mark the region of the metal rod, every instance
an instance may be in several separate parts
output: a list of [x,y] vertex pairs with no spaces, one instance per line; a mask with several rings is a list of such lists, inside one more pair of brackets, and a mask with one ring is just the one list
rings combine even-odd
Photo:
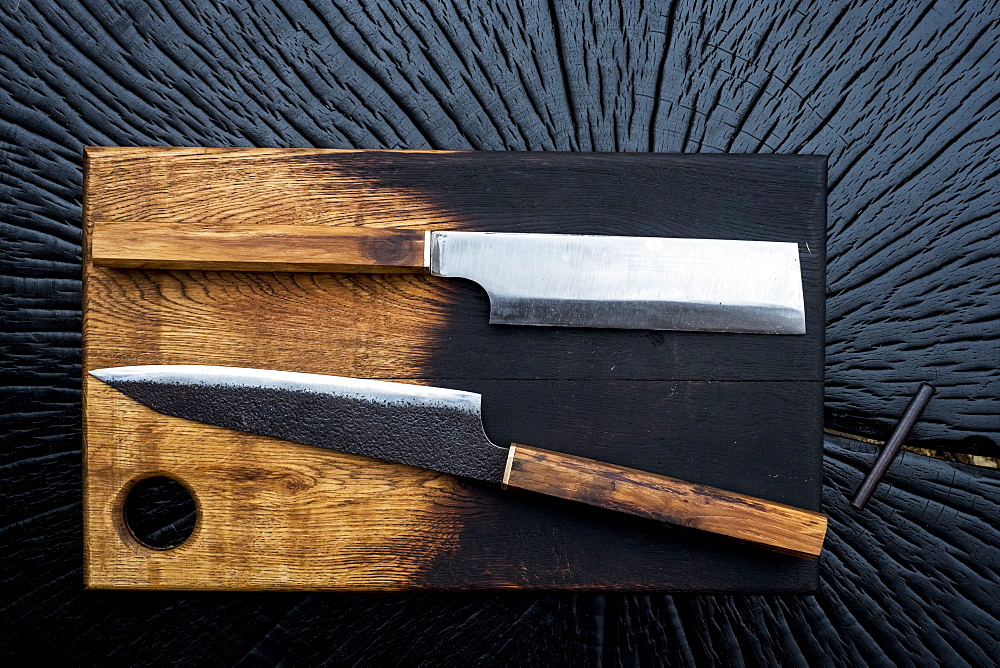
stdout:
[[936,390],[928,383],[922,383],[917,393],[908,404],[891,436],[876,459],[871,469],[859,487],[850,505],[860,510],[864,508],[897,454],[899,450]]

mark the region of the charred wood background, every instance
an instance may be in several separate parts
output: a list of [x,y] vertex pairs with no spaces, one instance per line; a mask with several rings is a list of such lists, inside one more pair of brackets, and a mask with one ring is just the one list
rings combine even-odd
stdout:
[[482,2],[32,2],[4,0],[0,4],[0,306],[3,316],[0,540],[3,655],[158,663],[390,662],[671,661],[679,663],[758,662],[991,663],[998,654],[998,474],[906,453],[864,514],[850,511],[846,502],[870,460],[871,446],[830,438],[826,445],[826,505],[832,533],[821,567],[822,589],[816,597],[483,594],[398,596],[257,595],[83,592],[80,569],[80,246],[81,150],[84,145],[172,145],[618,151],[812,153],[829,154],[827,426],[883,438],[921,379],[939,388],[913,436],[922,445],[990,454],[1000,441],[1000,282],[998,125],[1000,114],[1000,8],[982,2],[773,2],[719,3]]

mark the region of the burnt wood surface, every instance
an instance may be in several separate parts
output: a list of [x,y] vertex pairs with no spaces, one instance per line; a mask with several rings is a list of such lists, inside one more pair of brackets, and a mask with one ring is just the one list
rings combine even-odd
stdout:
[[794,2],[618,4],[278,3],[64,3],[4,0],[0,8],[0,145],[6,165],[0,172],[2,387],[0,546],[4,567],[0,603],[3,655],[128,663],[418,662],[666,661],[683,664],[752,663],[991,664],[997,655],[997,474],[903,453],[863,514],[846,505],[873,456],[872,446],[828,439],[824,507],[831,517],[831,534],[816,597],[475,594],[372,595],[83,593],[80,566],[80,153],[85,144],[809,153],[830,154],[827,385],[827,425],[885,436],[921,380],[939,387],[914,435],[927,445],[995,452],[1000,432],[997,364],[998,265],[997,140],[1000,8],[981,2]]

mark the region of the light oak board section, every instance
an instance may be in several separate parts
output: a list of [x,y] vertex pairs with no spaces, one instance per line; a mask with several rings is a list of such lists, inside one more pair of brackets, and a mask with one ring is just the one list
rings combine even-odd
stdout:
[[[199,233],[237,241],[249,230],[263,230],[273,238],[300,239],[311,253],[325,236],[378,237],[381,227],[404,228],[403,238],[422,244],[423,230],[445,220],[417,194],[395,191],[311,162],[317,151],[89,148],[86,159],[84,226],[84,370],[134,364],[200,363],[269,368],[413,382],[423,376],[426,347],[434,342],[450,292],[445,281],[419,274],[349,275],[345,274],[218,271],[159,271],[93,265],[93,225],[99,218],[107,227],[105,241],[125,238],[155,251],[159,240],[184,230],[189,246],[170,250],[176,258],[197,258]],[[463,495],[453,477],[209,426],[157,414],[85,374],[84,472],[85,584],[93,588],[394,590],[421,587],[421,571],[454,544],[458,529],[447,509]],[[124,527],[121,508],[126,492],[138,479],[158,474],[175,477],[193,492],[200,512],[197,527],[185,544],[168,551],[151,550],[136,542]],[[235,255],[268,264],[266,245],[248,249],[236,242]],[[110,256],[107,243],[98,252]]]
[[[85,527],[85,585],[92,588],[219,589],[265,590],[296,589],[400,589],[415,579],[433,556],[449,549],[456,537],[442,510],[456,495],[455,479],[447,475],[291,443],[162,415],[141,405],[90,376],[84,380],[88,398]],[[194,496],[199,515],[194,532],[181,546],[168,550],[152,550],[137,542],[125,528],[121,508],[127,490],[141,478],[163,474],[182,482]]]

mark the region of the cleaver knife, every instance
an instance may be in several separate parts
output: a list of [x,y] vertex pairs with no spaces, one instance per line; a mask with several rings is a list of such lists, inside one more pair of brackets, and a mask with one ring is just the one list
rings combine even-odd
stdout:
[[97,266],[186,270],[369,272],[427,272],[435,276],[465,278],[482,285],[490,299],[490,324],[781,334],[805,334],[805,315],[798,245],[786,242],[558,234],[500,233],[282,225],[245,225],[238,229],[192,224],[95,221],[90,237],[91,258]]
[[96,369],[89,373],[140,403],[163,414],[300,443],[400,463],[556,497],[678,525],[720,534],[802,557],[816,558],[821,551],[828,522],[823,514],[661,475],[526,445],[497,446],[488,439],[481,422],[481,395],[463,391],[391,382],[282,371],[203,365],[149,365]]

